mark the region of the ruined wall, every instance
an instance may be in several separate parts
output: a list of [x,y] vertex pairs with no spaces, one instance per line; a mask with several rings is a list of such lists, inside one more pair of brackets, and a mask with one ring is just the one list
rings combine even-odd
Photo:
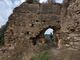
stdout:
[[59,32],[61,27],[60,26],[60,19],[61,11],[60,13],[61,7],[61,5],[57,4],[29,4],[25,2],[26,3],[24,3],[19,7],[18,7],[15,9],[13,14],[9,17],[9,21],[8,22],[9,24],[7,30],[5,34],[5,46],[7,47],[6,49],[8,50],[6,54],[8,54],[6,55],[10,57],[7,57],[12,59],[11,56],[14,56],[14,60],[16,58],[16,54],[18,56],[23,54],[24,57],[25,54],[29,55],[29,54],[34,52],[35,51],[39,50],[39,48],[33,45],[32,41],[36,39],[39,40],[44,40],[44,38],[42,38],[43,36],[40,38],[40,36],[44,34],[46,28],[47,29],[49,27],[54,28],[52,29],[56,30],[56,33]]
[[79,12],[80,8],[79,3],[80,1],[76,0],[76,1],[70,3],[67,9],[67,12],[65,17],[61,18],[62,22],[61,20],[61,28],[62,32],[67,32],[68,36],[65,38],[64,39],[69,42],[65,45],[68,45],[68,47],[71,47],[75,49],[80,49],[80,28],[79,30],[80,26],[80,18],[79,17],[80,13],[79,15],[80,10]]
[[[80,48],[80,35],[79,37],[80,33],[79,34],[80,30],[80,26],[79,28],[80,24],[79,15],[80,12],[79,9],[80,11],[79,6],[80,8],[79,3],[79,1],[77,0],[76,1],[72,0],[73,1],[68,2],[65,4],[59,5],[61,4],[29,4],[25,2],[26,3],[24,3],[19,7],[18,7],[15,9],[13,14],[9,17],[9,21],[8,22],[9,24],[7,30],[5,34],[5,46],[7,46],[9,51],[12,51],[8,53],[13,55],[12,56],[23,52],[23,55],[25,51],[27,54],[33,52],[35,50],[37,50],[37,48],[34,48],[36,47],[32,44],[32,40],[38,39],[37,40],[41,39],[41,40],[43,39],[44,41],[44,37],[39,38],[41,37],[39,36],[42,36],[46,28],[50,27],[54,29],[56,32],[56,38],[57,38],[59,42],[58,45],[61,45],[57,47],[74,50],[76,50],[74,49],[79,50]],[[34,39],[31,38],[36,38]],[[14,53],[11,52],[16,52]]]
[[[20,45],[16,45],[16,47],[19,46],[19,49],[21,44],[22,45],[23,45],[22,41],[26,43],[25,44],[23,44],[27,46],[28,43],[32,41],[31,40],[30,38],[35,38],[38,34],[39,36],[40,32],[46,28],[51,27],[53,27],[54,31],[55,29],[57,33],[58,30],[59,32],[61,27],[60,26],[60,14],[61,6],[57,4],[42,4],[44,5],[36,4],[29,4],[25,3],[21,5],[21,6],[14,10],[14,14],[12,14],[10,18],[8,19],[10,19],[9,22],[8,31],[7,29],[5,40],[5,44],[9,44],[7,43],[15,45],[13,44],[17,43],[15,44],[20,44]],[[30,45],[31,44],[28,45],[29,47]],[[23,46],[22,47],[23,49]]]

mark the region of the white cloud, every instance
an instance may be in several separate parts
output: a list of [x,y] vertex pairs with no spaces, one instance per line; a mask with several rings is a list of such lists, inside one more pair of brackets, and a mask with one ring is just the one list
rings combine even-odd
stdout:
[[39,0],[40,3],[47,3],[49,1],[47,0]]
[[52,32],[52,35],[54,30],[52,28],[48,28],[45,32],[44,34],[51,34]]
[[5,5],[9,5],[7,6],[11,8],[13,4],[11,0],[2,0],[7,4]]
[[[39,0],[40,3],[48,3],[48,0]],[[57,3],[61,3],[59,4],[63,3],[63,0],[55,0],[56,4]],[[53,1],[54,1],[54,0],[53,0]]]
[[[0,16],[1,21],[0,19],[0,25],[3,25],[5,24],[5,20],[1,17]],[[1,29],[1,26],[0,27]]]
[[59,4],[63,3],[64,0],[55,0],[56,3],[61,3]]
[[25,2],[27,0],[21,0],[21,2]]
[[18,6],[26,0],[0,0],[0,27],[5,24],[6,24],[7,20],[8,22],[8,17],[13,13],[13,9]]

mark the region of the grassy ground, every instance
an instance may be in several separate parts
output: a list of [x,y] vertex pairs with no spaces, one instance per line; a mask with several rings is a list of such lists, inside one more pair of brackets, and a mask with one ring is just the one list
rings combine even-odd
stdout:
[[32,57],[31,60],[52,60],[52,58],[49,52],[47,51],[43,51],[43,52],[36,54],[34,54],[36,55]]
[[[54,51],[55,52],[51,52],[51,50],[47,50],[49,51],[44,51],[40,53],[34,55],[31,59],[32,60],[80,60],[80,51],[76,51],[68,50],[63,50],[59,52],[58,53]],[[56,53],[58,54],[55,54]]]

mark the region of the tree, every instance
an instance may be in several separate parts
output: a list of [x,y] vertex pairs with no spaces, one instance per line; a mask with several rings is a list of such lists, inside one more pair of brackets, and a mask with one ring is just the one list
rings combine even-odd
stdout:
[[6,30],[7,26],[7,25],[8,24],[4,25],[0,28],[0,45],[3,45],[4,43],[4,34]]

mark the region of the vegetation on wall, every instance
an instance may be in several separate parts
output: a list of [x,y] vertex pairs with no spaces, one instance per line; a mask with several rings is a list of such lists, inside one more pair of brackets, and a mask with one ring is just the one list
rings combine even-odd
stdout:
[[4,43],[4,34],[6,30],[7,26],[7,24],[3,25],[0,29],[0,45],[3,45]]

